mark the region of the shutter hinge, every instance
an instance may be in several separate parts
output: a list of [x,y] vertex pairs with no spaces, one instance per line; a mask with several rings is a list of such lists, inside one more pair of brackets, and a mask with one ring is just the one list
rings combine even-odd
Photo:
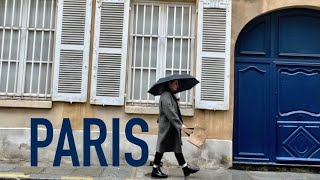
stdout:
[[208,8],[220,8],[224,7],[226,8],[229,4],[228,2],[218,1],[211,2],[211,1],[209,2],[205,2],[203,3],[203,7]]
[[99,9],[102,5],[103,1],[104,0],[98,0],[97,3]]

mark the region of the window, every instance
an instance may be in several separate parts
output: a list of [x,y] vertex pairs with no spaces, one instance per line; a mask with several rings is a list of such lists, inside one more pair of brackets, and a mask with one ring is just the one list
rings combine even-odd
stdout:
[[0,0],[0,97],[8,99],[9,98],[17,99],[21,98],[26,99],[34,98],[40,100],[50,99],[51,95],[53,48],[55,25],[55,14],[56,0]]
[[[160,78],[173,74],[193,74],[194,38],[194,14],[195,8],[193,4],[186,4],[170,3],[166,4],[162,3],[157,4],[145,3],[137,3],[133,5],[133,10],[131,16],[130,45],[130,60],[129,81],[127,103],[129,105],[155,105],[159,101],[155,97],[146,91]],[[189,91],[178,94],[182,106],[192,106],[192,93]]]

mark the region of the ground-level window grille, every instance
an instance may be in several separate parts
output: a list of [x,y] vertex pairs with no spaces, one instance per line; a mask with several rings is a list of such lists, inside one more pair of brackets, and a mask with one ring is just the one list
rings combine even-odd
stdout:
[[51,98],[52,69],[53,51],[53,47],[55,27],[56,0],[0,0],[0,98],[31,98],[47,100]]
[[[147,104],[152,105],[156,105],[158,101],[154,96],[147,93],[147,91],[159,78],[173,74],[193,74],[194,36],[194,4],[161,3],[157,4],[151,3],[135,3],[133,6],[131,16],[130,45],[130,65],[127,104],[132,105]],[[189,91],[178,94],[182,106],[192,106],[192,93]]]

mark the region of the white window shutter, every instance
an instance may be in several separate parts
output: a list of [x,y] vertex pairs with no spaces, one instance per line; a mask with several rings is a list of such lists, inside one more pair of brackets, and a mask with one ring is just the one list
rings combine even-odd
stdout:
[[89,52],[90,44],[90,37],[92,2],[91,0],[58,0],[57,20],[55,44],[54,74],[53,85],[53,95],[52,99],[55,101],[78,102],[86,102],[88,78]]
[[125,84],[126,66],[128,31],[129,10],[130,0],[97,0],[94,44],[94,48],[92,70],[91,90],[90,103],[100,105],[124,105],[124,96]]
[[195,107],[199,109],[220,110],[229,110],[229,93],[230,63],[230,50],[231,28],[231,7],[232,5],[231,0],[199,0],[198,7],[197,52],[197,69],[196,76],[199,81],[200,79],[200,84],[196,86]]

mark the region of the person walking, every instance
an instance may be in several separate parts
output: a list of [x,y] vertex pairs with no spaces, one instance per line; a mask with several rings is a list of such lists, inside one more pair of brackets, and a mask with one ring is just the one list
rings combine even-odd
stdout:
[[[176,98],[175,93],[183,90],[184,88],[179,89],[179,79],[169,80],[171,81],[166,81],[159,87],[157,87],[157,93],[154,94],[160,94],[159,108],[158,129],[158,135],[156,148],[156,152],[154,160],[153,165],[151,176],[155,178],[166,178],[169,176],[161,171],[160,166],[161,160],[165,152],[174,152],[177,160],[179,164],[182,168],[184,176],[188,176],[193,173],[199,172],[199,168],[193,167],[186,163],[182,151],[181,130],[187,127],[183,123],[178,103],[178,99]],[[153,89],[151,88],[148,92],[149,92]]]

